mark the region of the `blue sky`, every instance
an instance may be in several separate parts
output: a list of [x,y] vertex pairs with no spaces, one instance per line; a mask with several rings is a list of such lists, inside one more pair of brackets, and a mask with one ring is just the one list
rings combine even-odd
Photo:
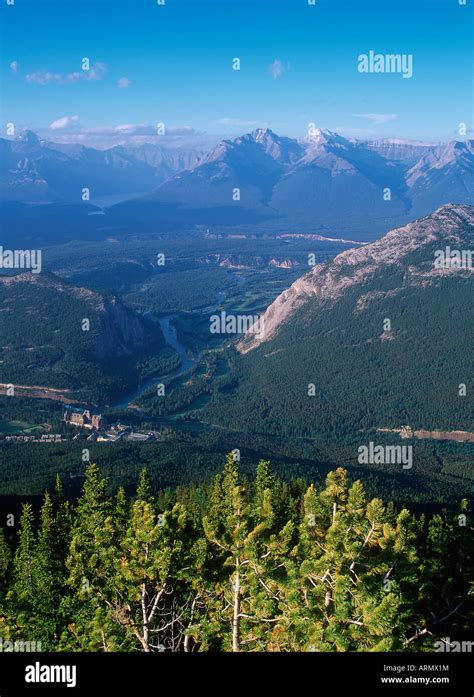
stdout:
[[[86,139],[102,145],[137,136],[150,141],[157,122],[164,122],[169,133],[189,139],[230,137],[264,125],[284,135],[304,136],[309,122],[356,138],[393,137],[438,141],[459,138],[458,123],[465,122],[472,138],[473,121],[473,0],[462,6],[458,0],[315,0],[315,6],[308,5],[308,0],[166,0],[162,7],[154,0],[16,0],[12,7],[2,2],[1,15],[2,121],[46,133],[54,140]],[[405,80],[401,74],[359,74],[358,55],[370,52],[413,54],[413,77]],[[92,68],[86,75],[80,63],[87,56]],[[233,57],[241,58],[241,71],[232,70]]]

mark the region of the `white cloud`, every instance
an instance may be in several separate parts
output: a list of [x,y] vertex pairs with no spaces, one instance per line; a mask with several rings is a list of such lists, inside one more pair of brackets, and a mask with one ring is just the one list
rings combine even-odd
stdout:
[[124,89],[128,88],[131,84],[131,80],[127,77],[121,77],[117,82],[117,87],[120,89]]
[[107,149],[116,145],[135,146],[146,144],[152,144],[165,148],[177,149],[185,147],[194,148],[201,151],[206,151],[215,146],[220,136],[207,134],[188,126],[169,126],[165,124],[165,135],[157,135],[157,124],[133,123],[126,123],[108,126],[90,127],[81,124],[79,116],[74,116],[63,116],[55,120],[48,127],[39,127],[33,128],[43,140],[64,144],[82,144],[92,148]]
[[125,134],[136,134],[145,130],[146,132],[151,134],[153,130],[151,126],[132,124],[124,124],[102,129],[92,129],[95,134],[100,132],[104,134],[116,133]]
[[58,74],[51,73],[48,71],[42,70],[37,72],[28,74],[25,77],[26,81],[32,83],[43,85],[49,84],[50,82],[59,83],[62,77]]
[[101,80],[105,75],[107,71],[107,66],[103,63],[97,63],[92,65],[88,71],[81,71],[81,75],[85,73],[85,77],[84,79],[93,81],[97,80]]
[[196,134],[195,128],[187,127],[165,127],[165,131],[164,136],[158,136],[156,125],[138,124],[121,124],[116,126],[103,128],[92,129],[88,132],[95,134],[108,135],[126,135],[130,136],[134,135],[149,136],[153,136],[162,138],[168,136],[183,136]]
[[12,61],[9,66],[12,71],[12,72],[16,73],[18,72],[18,68],[19,66],[17,61]]
[[105,64],[101,63],[97,63],[91,66],[89,70],[83,70],[65,74],[55,73],[45,70],[40,70],[26,75],[25,80],[30,83],[41,85],[54,84],[70,84],[82,81],[94,81],[101,80],[104,76],[107,69]]
[[395,120],[398,116],[397,114],[377,113],[369,113],[365,114],[353,114],[353,116],[367,119],[371,121],[371,126],[375,126],[383,124]]
[[52,130],[61,130],[78,123],[79,121],[79,115],[75,115],[70,117],[66,116],[60,118],[52,122],[48,127]]

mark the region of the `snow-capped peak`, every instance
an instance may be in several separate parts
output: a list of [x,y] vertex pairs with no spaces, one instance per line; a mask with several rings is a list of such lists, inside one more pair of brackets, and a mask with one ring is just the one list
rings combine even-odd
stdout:
[[251,135],[256,142],[261,143],[269,138],[273,138],[275,135],[270,128],[264,127],[266,128],[258,128],[253,131]]
[[327,142],[337,135],[327,129],[321,128],[314,128],[310,130],[306,139],[307,141],[316,143],[323,142]]

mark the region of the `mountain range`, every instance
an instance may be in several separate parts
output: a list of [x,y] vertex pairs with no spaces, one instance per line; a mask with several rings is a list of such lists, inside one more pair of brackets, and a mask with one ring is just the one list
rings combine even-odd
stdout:
[[446,203],[474,204],[474,140],[456,141],[436,145],[389,140],[368,142],[346,138],[326,129],[314,129],[308,137],[298,140],[277,135],[268,128],[261,128],[233,140],[223,140],[207,154],[183,148],[174,150],[154,145],[118,146],[102,151],[79,145],[60,145],[42,141],[29,130],[13,141],[0,138],[0,152],[3,164],[0,171],[1,199],[25,202],[79,202],[83,186],[91,189],[91,197],[118,194],[123,201],[112,207],[119,217],[155,220],[171,227],[196,224],[230,226],[242,224],[258,229],[301,232],[359,233],[359,239],[372,239],[397,225],[427,214]]
[[104,196],[121,195],[125,197],[152,189],[175,173],[193,165],[198,161],[200,153],[191,149],[171,149],[151,144],[130,147],[118,145],[104,151],[77,144],[61,144],[42,140],[32,131],[26,130],[14,140],[0,139],[0,200],[28,203],[76,203],[82,201],[82,188],[89,187],[91,199]]
[[[348,139],[327,130],[315,129],[309,137],[300,141],[278,136],[269,129],[259,129],[232,141],[224,141],[189,170],[175,175],[160,185],[156,191],[143,198],[144,201],[174,204],[178,210],[213,208],[225,211],[223,221],[230,223],[232,206],[255,212],[269,223],[281,229],[385,231],[395,224],[430,212],[444,203],[474,203],[474,141],[456,142],[435,146],[383,141],[371,143]],[[237,188],[239,200],[232,199]]]

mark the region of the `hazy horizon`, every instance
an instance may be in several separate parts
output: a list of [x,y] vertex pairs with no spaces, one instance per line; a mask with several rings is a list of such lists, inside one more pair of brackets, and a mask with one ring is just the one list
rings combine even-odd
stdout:
[[[117,146],[132,147],[140,147],[145,145],[158,146],[166,148],[184,148],[209,149],[224,141],[230,141],[250,135],[259,130],[269,130],[278,137],[289,138],[298,142],[307,142],[311,139],[307,132],[291,136],[262,125],[249,130],[227,134],[214,134],[202,133],[194,134],[192,138],[185,135],[154,135],[121,137],[118,133],[116,138],[104,143],[93,134],[87,133],[68,134],[54,133],[44,129],[22,128],[12,136],[5,136],[4,139],[13,142],[20,139],[25,132],[32,132],[42,141],[53,144],[66,145],[82,145],[100,150],[106,150]],[[454,137],[448,140],[441,140],[409,138],[403,138],[398,136],[366,138],[345,136],[343,132],[321,126],[316,127],[323,131],[328,131],[342,136],[350,141],[372,143],[385,141],[395,144],[405,144],[415,146],[437,146],[454,142],[465,142],[466,139]]]

